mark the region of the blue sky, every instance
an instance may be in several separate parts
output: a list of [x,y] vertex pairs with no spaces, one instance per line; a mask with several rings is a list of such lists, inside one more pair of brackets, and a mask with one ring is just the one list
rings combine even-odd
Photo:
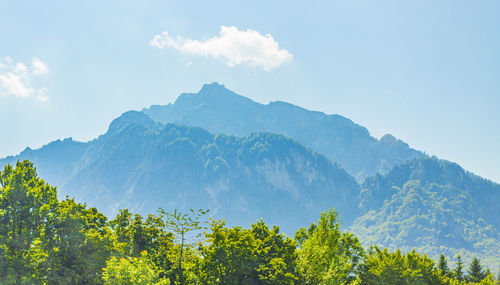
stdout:
[[[364,126],[377,138],[388,132],[426,153],[457,162],[467,169],[500,183],[500,30],[500,1],[311,1],[295,3],[288,1],[95,1],[44,1],[0,0],[0,119],[3,123],[0,145],[0,157],[18,153],[28,146],[35,148],[59,138],[72,137],[79,140],[89,140],[105,132],[110,121],[128,110],[172,102],[181,92],[195,92],[205,83],[216,81],[239,93],[262,103],[281,99],[310,109],[343,115]],[[150,44],[157,34],[164,44]]]

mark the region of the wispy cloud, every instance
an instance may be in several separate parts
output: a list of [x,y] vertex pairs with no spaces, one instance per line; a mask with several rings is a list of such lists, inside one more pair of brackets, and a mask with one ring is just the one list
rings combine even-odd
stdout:
[[39,59],[37,58],[33,58],[32,62],[33,70],[33,74],[38,75],[42,75],[48,73],[49,70],[47,65]]
[[32,87],[33,78],[48,73],[49,69],[47,65],[38,58],[33,58],[31,64],[31,68],[28,68],[23,62],[15,62],[9,57],[0,58],[0,95],[28,98],[37,93],[37,99],[43,102],[47,101],[48,97],[44,95],[48,90],[45,88],[36,88]]
[[259,67],[265,70],[271,70],[292,59],[292,54],[288,51],[284,49],[280,49],[278,44],[270,34],[263,35],[254,30],[238,30],[238,28],[233,26],[221,26],[219,35],[203,41],[182,38],[181,36],[171,37],[167,31],[157,35],[150,41],[150,45],[160,48],[168,47],[173,48],[183,53],[215,58],[224,60],[228,66],[234,66],[242,64]]

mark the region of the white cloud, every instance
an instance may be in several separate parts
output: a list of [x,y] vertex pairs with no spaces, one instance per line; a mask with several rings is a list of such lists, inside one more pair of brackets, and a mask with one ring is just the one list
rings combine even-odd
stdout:
[[0,95],[21,97],[26,98],[30,97],[34,94],[38,94],[37,98],[43,102],[47,101],[48,97],[44,95],[47,91],[46,87],[37,89],[32,86],[33,76],[37,76],[45,74],[49,71],[47,65],[37,58],[33,58],[32,63],[32,73],[29,72],[27,67],[24,63],[20,62],[15,63],[10,57],[0,58]]
[[33,58],[32,61],[33,70],[33,74],[38,75],[42,75],[48,73],[49,70],[47,65],[39,59],[37,58]]
[[11,94],[15,96],[22,97],[29,97],[35,92],[34,88],[28,87],[29,84],[26,84],[20,75],[10,72],[4,74],[0,74],[0,86],[5,90],[7,94]]
[[179,36],[175,38],[170,37],[167,31],[157,35],[151,40],[150,45],[160,48],[168,47],[173,48],[187,54],[199,55],[207,57],[219,58],[225,60],[227,65],[231,67],[237,65],[244,64],[261,67],[265,70],[270,70],[292,59],[292,55],[286,49],[279,49],[278,44],[270,34],[263,35],[254,30],[238,30],[238,28],[233,26],[220,26],[220,35],[208,39],[204,41],[185,39]]
[[22,63],[17,63],[14,67],[14,72],[19,73],[23,73],[27,72],[27,66]]

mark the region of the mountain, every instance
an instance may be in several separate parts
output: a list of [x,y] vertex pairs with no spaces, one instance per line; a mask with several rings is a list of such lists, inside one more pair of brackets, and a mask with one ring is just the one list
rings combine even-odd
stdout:
[[395,138],[391,135],[385,135],[379,140],[370,136],[368,130],[339,115],[328,115],[320,112],[310,111],[285,102],[272,102],[266,105],[260,104],[237,94],[216,83],[204,85],[198,93],[182,93],[174,103],[162,106],[154,105],[142,111],[157,122],[166,123],[174,123],[201,127],[213,133],[220,133],[239,136],[246,136],[255,132],[268,132],[280,134],[287,136],[302,143],[313,150],[325,155],[331,160],[340,164],[361,183],[367,177],[376,173],[386,173],[399,163],[425,156],[420,152],[412,149],[405,143]]
[[467,172],[457,164],[435,158],[425,158],[407,162],[397,166],[386,175],[376,175],[365,180],[361,190],[360,203],[363,213],[354,223],[351,230],[360,236],[365,245],[374,244],[392,249],[401,248],[405,250],[417,249],[437,259],[440,253],[445,253],[452,261],[458,253],[468,261],[474,256],[480,257],[482,262],[493,268],[500,266],[500,198],[500,185],[479,177]]
[[[318,219],[320,212],[333,207],[337,209],[345,226],[358,235],[365,245],[374,244],[392,249],[418,250],[435,257],[444,252],[452,261],[458,252],[468,260],[475,255],[491,268],[500,267],[500,186],[466,171],[457,164],[424,155],[388,134],[379,140],[370,136],[366,129],[341,116],[309,111],[287,103],[278,102],[262,105],[234,93],[217,84],[203,86],[199,93],[181,95],[174,104],[125,113],[111,123],[106,133],[85,144],[69,139],[55,141],[37,150],[25,149],[21,154],[0,160],[0,166],[26,158],[34,162],[41,177],[57,187],[61,196],[69,195],[98,208],[109,216],[122,207],[144,214],[155,212],[159,206],[169,210],[176,208],[209,208],[217,218],[225,217],[230,223],[246,226],[260,218],[271,224],[278,224],[288,235]],[[357,174],[358,181],[344,169]],[[328,157],[319,152],[324,149]]]
[[279,224],[285,232],[292,234],[300,226],[305,226],[318,217],[321,212],[335,206],[341,213],[345,223],[349,225],[359,214],[357,199],[359,192],[359,185],[344,169],[333,163],[324,156],[314,152],[295,141],[281,135],[266,133],[257,133],[244,137],[211,134],[202,128],[156,123],[142,112],[130,111],[113,121],[105,134],[87,143],[76,142],[70,139],[53,142],[37,150],[26,150],[19,155],[1,160],[0,164],[12,163],[19,159],[29,159],[35,163],[41,176],[58,186],[60,194],[74,196],[79,200],[97,207],[107,214],[115,213],[119,208],[126,208],[143,213],[153,213],[159,207],[169,210],[176,208],[208,208],[218,217],[226,217],[230,223],[248,225],[261,217],[271,224]]

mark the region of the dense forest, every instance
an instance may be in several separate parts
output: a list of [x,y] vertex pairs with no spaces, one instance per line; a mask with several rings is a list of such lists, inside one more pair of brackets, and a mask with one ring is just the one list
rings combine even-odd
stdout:
[[70,198],[58,200],[56,187],[51,186],[38,176],[34,165],[28,161],[18,161],[15,166],[7,165],[0,174],[0,284],[499,284],[490,270],[482,266],[480,260],[475,257],[467,266],[458,255],[453,265],[442,255],[438,262],[430,258],[424,253],[393,251],[375,246],[364,248],[353,234],[341,230],[339,214],[334,209],[322,213],[318,221],[305,228],[298,229],[293,239],[281,233],[278,226],[269,227],[264,221],[257,221],[248,228],[226,226],[225,221],[211,219],[209,210],[195,210],[167,212],[161,209],[145,217],[123,209],[110,221],[95,208],[90,208]]

